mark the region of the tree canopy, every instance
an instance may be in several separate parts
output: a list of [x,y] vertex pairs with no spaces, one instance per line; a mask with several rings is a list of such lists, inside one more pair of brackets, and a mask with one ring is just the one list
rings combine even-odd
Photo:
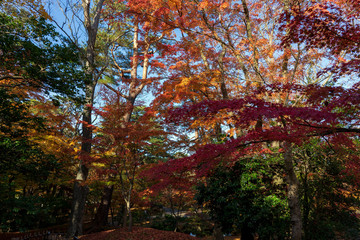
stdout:
[[[134,224],[204,236],[212,234],[216,240],[224,240],[224,234],[241,235],[241,239],[353,239],[360,233],[359,208],[358,204],[360,171],[359,146],[360,84],[359,79],[360,5],[358,1],[332,0],[316,1],[210,0],[192,1],[172,0],[84,1],[58,1],[58,8],[64,12],[64,24],[57,22],[46,9],[56,6],[48,1],[5,1],[0,8],[0,221],[2,232],[25,231],[68,222],[67,236],[72,237],[108,228],[110,219],[112,225],[122,225],[132,232]],[[83,226],[84,219],[90,219],[90,225]]]

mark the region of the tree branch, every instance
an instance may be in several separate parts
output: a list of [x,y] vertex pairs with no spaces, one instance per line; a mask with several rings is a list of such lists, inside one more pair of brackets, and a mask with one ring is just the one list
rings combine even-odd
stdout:
[[1,76],[0,78],[0,82],[2,80],[11,79],[15,79],[13,80],[20,79],[24,79],[24,77],[20,76],[6,75],[5,76]]
[[104,83],[104,85],[115,93],[119,96],[120,96],[128,100],[129,100],[129,96],[127,96],[123,94],[119,91],[109,85],[110,84]]

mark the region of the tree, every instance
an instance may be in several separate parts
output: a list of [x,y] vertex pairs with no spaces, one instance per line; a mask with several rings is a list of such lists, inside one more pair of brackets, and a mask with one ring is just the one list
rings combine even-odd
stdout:
[[[202,100],[233,99],[245,97],[255,90],[274,83],[300,83],[304,81],[303,76],[314,70],[315,61],[322,55],[317,52],[306,51],[301,44],[293,45],[280,45],[281,37],[287,35],[287,31],[280,31],[278,22],[282,13],[289,8],[290,3],[282,1],[274,1],[270,4],[264,2],[243,0],[239,3],[235,2],[212,1],[192,2],[187,3],[174,1],[170,3],[150,2],[154,5],[161,4],[162,19],[165,25],[180,29],[182,37],[178,48],[169,48],[179,52],[184,51],[186,55],[181,56],[179,62],[177,55],[172,54],[166,55],[167,59],[172,59],[173,65],[168,70],[174,72],[163,85],[163,91],[158,93],[157,100],[161,110],[164,104],[173,105],[173,100],[179,105],[191,102],[195,104]],[[227,121],[223,121],[228,112],[224,111],[216,117],[207,119],[199,118],[185,125],[195,132],[196,136],[206,136],[201,139],[204,143],[224,141],[241,136],[254,126],[258,129],[264,128],[265,124],[262,119],[262,115],[258,115],[258,119],[245,127],[237,126],[229,117]],[[255,97],[259,99],[265,99],[272,102],[289,104],[287,95],[271,95],[263,92]],[[287,167],[291,176],[288,181],[295,180],[291,185],[297,190],[297,183],[293,173],[292,165],[289,160]],[[301,230],[301,221],[300,208],[295,209],[297,218],[294,225]],[[221,71],[210,71],[213,67]],[[299,202],[295,196],[292,201]],[[225,129],[231,129],[226,134]],[[157,16],[150,16],[158,20]]]
[[[71,56],[74,52],[83,64],[82,69],[85,74],[77,76],[79,85],[84,86],[85,98],[83,111],[82,132],[82,151],[81,155],[83,159],[90,153],[91,149],[92,129],[88,126],[91,125],[91,114],[96,84],[103,71],[100,67],[96,65],[95,58],[97,54],[95,50],[96,41],[100,18],[101,9],[105,1],[101,0],[96,3],[93,16],[91,1],[82,1],[83,25],[87,37],[85,50],[83,51],[82,47],[78,45],[78,39],[72,39],[64,30],[64,34],[69,37],[64,42],[71,42],[72,50],[67,52],[62,51],[63,56]],[[82,221],[87,189],[82,183],[86,180],[88,173],[88,168],[85,163],[81,159],[78,173],[74,187],[74,202],[71,217],[69,231],[69,236],[74,236],[82,233]],[[28,58],[16,63],[20,63],[20,68],[15,65],[16,70],[22,70],[21,68],[30,67],[28,74],[33,74],[32,76],[37,78],[31,82],[27,81],[28,83],[37,84],[37,79],[41,79],[43,75],[42,70],[46,69],[40,64],[44,62],[43,56],[49,56],[37,50],[35,47],[29,56],[35,63],[29,64]],[[46,79],[50,81],[44,83],[64,86],[62,78],[57,82],[52,79]],[[71,66],[68,61],[68,69],[64,68],[65,72],[74,69],[78,69],[78,67]],[[19,77],[15,72],[10,77],[15,80]],[[47,29],[39,29],[38,33]],[[43,14],[50,19],[49,14]],[[51,41],[45,39],[45,44]],[[62,27],[56,22],[54,23],[59,27]],[[25,51],[25,56],[30,53]],[[60,53],[62,49],[57,49]],[[40,6],[40,10],[44,8]],[[14,52],[20,54],[22,52]],[[68,89],[75,89],[71,87]],[[75,9],[71,7],[69,9]]]
[[[86,160],[91,153],[92,131],[92,110],[94,102],[94,96],[96,87],[99,79],[106,68],[106,63],[102,65],[96,60],[99,54],[96,49],[98,37],[98,33],[102,10],[105,0],[95,1],[82,0],[80,5],[74,4],[73,6],[69,6],[69,2],[65,2],[65,9],[69,9],[73,11],[74,17],[81,19],[80,21],[86,36],[86,42],[83,47],[79,45],[79,36],[76,35],[76,31],[70,27],[70,34],[63,30],[69,39],[78,49],[83,51],[80,55],[83,64],[82,68],[85,73],[86,77],[81,79],[84,85],[85,98],[82,116],[82,130],[81,151],[80,155],[79,168],[76,176],[74,185],[73,202],[68,233],[70,237],[81,235],[83,231],[83,218],[86,199],[88,189],[85,183],[89,173],[89,167]],[[75,7],[76,6],[83,10],[81,11],[82,17],[77,15]],[[59,23],[55,22],[57,26],[63,29]],[[70,21],[70,19],[66,15],[65,20]],[[107,56],[106,48],[103,56]],[[72,27],[72,22],[66,22]],[[76,28],[80,26],[77,24]]]
[[73,149],[74,141],[63,132],[66,128],[66,117],[58,113],[52,101],[36,104],[43,105],[47,104],[45,112],[40,106],[36,106],[35,99],[30,102],[20,102],[19,96],[12,98],[4,92],[4,99],[1,103],[0,123],[2,127],[0,131],[1,167],[1,180],[2,185],[1,204],[1,213],[0,218],[3,231],[24,231],[56,224],[62,224],[67,219],[70,206],[68,199],[70,194],[68,184],[72,163],[75,156]]
[[[330,1],[311,2],[303,6],[299,5],[288,10],[283,16],[282,22],[283,26],[289,33],[283,40],[283,44],[298,43],[300,42],[306,45],[308,49],[321,49],[325,52],[331,63],[330,67],[322,70],[321,75],[329,71],[333,73],[337,79],[342,76],[346,75],[350,76],[359,72],[359,60],[358,53],[359,51],[357,47],[360,36],[359,32],[360,26],[355,20],[359,17],[359,2],[355,1],[344,1],[332,0]],[[354,82],[356,82],[357,77],[355,75]]]
[[[138,96],[143,92],[146,87],[150,89],[158,84],[158,78],[154,78],[148,77],[150,67],[156,68],[157,61],[152,61],[154,53],[157,49],[161,49],[162,39],[170,33],[167,29],[162,29],[158,31],[149,27],[150,22],[141,22],[138,16],[132,14],[132,8],[137,7],[130,4],[125,7],[120,3],[108,4],[104,12],[109,23],[113,28],[115,32],[124,32],[124,39],[130,38],[132,42],[126,41],[121,42],[115,41],[109,46],[112,56],[112,61],[110,71],[108,71],[107,77],[104,81],[104,86],[113,93],[113,99],[109,102],[118,101],[120,105],[125,104],[122,109],[117,108],[120,112],[117,114],[122,114],[119,120],[123,129],[124,133],[128,132],[127,126],[132,120],[132,116]],[[100,221],[95,220],[102,225],[106,224],[106,220],[113,189],[112,185],[104,187],[104,195],[106,198],[107,206],[101,204],[99,207],[99,215],[103,216]],[[129,199],[131,194],[131,190],[129,196],[123,197],[126,201],[128,214],[131,214],[130,209],[130,204]],[[124,52],[129,53],[129,56],[124,56]],[[129,224],[129,229],[131,229],[131,220]],[[141,74],[138,73],[141,68]]]
[[[251,96],[241,99],[214,101],[208,101],[197,104],[179,108],[173,110],[169,122],[182,122],[186,124],[190,121],[215,118],[225,110],[232,113],[230,117],[225,115],[224,121],[231,119],[236,126],[247,129],[258,119],[259,115],[263,116],[263,121],[270,124],[265,128],[249,130],[245,135],[229,141],[223,144],[209,144],[198,149],[192,156],[181,159],[174,159],[161,167],[161,172],[181,173],[186,172],[195,172],[198,177],[207,176],[216,165],[225,159],[230,162],[238,161],[239,157],[251,155],[263,148],[263,143],[270,144],[275,141],[285,142],[281,150],[285,164],[284,168],[288,177],[292,177],[294,181],[298,181],[293,168],[292,152],[290,148],[292,144],[301,145],[306,139],[317,136],[330,136],[328,140],[333,144],[337,145],[337,135],[342,135],[342,139],[348,139],[352,142],[353,134],[359,133],[359,129],[351,127],[339,127],[343,126],[356,126],[359,102],[359,91],[356,85],[350,89],[313,86],[305,87],[296,85],[290,86],[276,85],[262,89],[269,94],[286,93],[295,97],[299,94],[305,96],[303,101],[304,107],[287,106],[282,104],[268,102]],[[293,240],[302,235],[302,229],[293,229]],[[290,206],[294,203],[290,197],[289,201],[291,218],[293,214],[291,207],[300,208],[300,202],[295,202],[298,206]],[[271,125],[277,119],[283,125]],[[296,216],[298,221],[301,221],[301,216]],[[295,191],[295,199],[299,197]]]
[[[355,36],[358,31],[356,27],[350,26],[352,15],[346,14],[350,18],[343,23],[340,17],[342,12],[334,12],[333,17],[330,11],[320,10],[324,7],[317,6],[308,8],[314,12],[302,12],[302,8],[306,9],[311,3],[296,3],[280,1],[273,2],[272,8],[280,11],[271,11],[269,5],[251,1],[241,1],[242,4],[213,1],[203,1],[199,4],[194,2],[193,3],[174,2],[164,4],[162,9],[164,22],[170,26],[177,27],[186,34],[192,33],[198,36],[204,36],[208,43],[216,42],[227,49],[233,58],[237,60],[236,68],[241,71],[245,83],[241,92],[233,99],[240,98],[248,99],[245,96],[252,96],[252,100],[247,103],[251,106],[256,106],[256,112],[262,108],[254,102],[256,98],[265,101],[264,106],[271,103],[279,104],[283,107],[303,107],[314,106],[312,102],[302,100],[303,94],[284,91],[273,91],[270,84],[283,83],[284,88],[288,89],[287,84],[321,82],[326,85],[331,82],[331,74],[320,78],[316,74],[318,67],[316,61],[321,62],[322,57],[328,56],[319,49],[300,44],[303,38],[312,41],[316,39],[324,39],[334,30],[338,32],[343,30],[332,27],[332,23],[340,22],[338,26],[346,26],[346,34],[349,29],[355,30],[348,34],[353,42],[349,44],[351,50],[357,41]],[[247,124],[240,124],[234,120],[232,110],[226,110],[228,106],[224,108],[218,108],[211,118],[205,118],[193,108],[175,114],[186,114],[191,121],[184,121],[184,125],[195,129],[208,123],[208,128],[214,128],[214,122],[222,122],[223,129],[228,124],[236,127],[233,135],[239,139],[248,135],[254,127],[258,131],[273,127],[269,124],[274,124],[287,129],[287,123],[280,118],[276,120],[265,120],[268,116],[256,113],[257,119],[243,116]],[[287,139],[274,139],[272,144],[281,145],[285,150],[284,157],[289,186],[288,196],[293,226],[293,239],[300,239],[302,234],[302,227],[300,206],[298,196],[299,184],[294,171],[291,142],[287,143]],[[320,26],[320,30],[327,34],[316,38],[310,36],[305,23],[307,18],[313,28]],[[291,23],[285,27],[278,29],[281,15],[287,11],[292,18]],[[184,81],[175,82],[176,78],[169,79],[163,86],[180,86],[190,82],[188,77],[183,77]],[[172,98],[178,101],[180,105],[189,101],[188,95],[182,95],[183,99]],[[222,101],[210,102],[208,106],[201,109],[206,111]],[[179,62],[177,68],[187,69],[188,65]],[[245,104],[241,103],[250,113],[255,111]],[[330,39],[340,39],[345,37],[342,33],[339,37],[331,38],[327,37],[326,41]],[[321,48],[330,42],[319,41]],[[172,95],[164,91],[161,96],[167,97]],[[300,36],[300,40],[292,38],[292,36]],[[348,51],[349,56],[357,57]],[[356,85],[352,89],[356,93]],[[319,17],[319,12],[325,15]],[[258,94],[252,95],[253,90]],[[191,16],[185,12],[192,12]],[[336,11],[342,9],[335,7]],[[193,114],[187,113],[195,110]],[[281,44],[282,39],[287,39]],[[210,146],[216,148],[216,144]],[[336,51],[341,48],[335,47]],[[239,35],[236,31],[243,33]],[[193,166],[197,165],[193,161]],[[269,89],[265,90],[270,85]]]
[[[2,88],[7,89],[18,88],[23,87],[29,89],[29,91],[36,91],[43,90],[46,94],[50,92],[74,98],[79,97],[79,93],[82,87],[82,83],[77,79],[83,76],[82,72],[76,69],[79,65],[79,59],[73,45],[65,41],[60,43],[61,37],[55,31],[53,26],[46,22],[44,18],[27,17],[21,18],[12,16],[1,12],[0,17],[1,30],[0,34],[1,42],[1,54],[0,83]],[[21,17],[27,13],[19,13]]]
[[[61,216],[66,215],[67,207],[67,202],[64,198],[66,194],[66,184],[59,183],[58,178],[54,175],[54,171],[62,172],[68,166],[65,162],[71,158],[71,152],[65,157],[66,153],[60,157],[60,150],[67,150],[67,140],[57,127],[69,119],[58,113],[49,113],[58,107],[62,98],[73,99],[73,103],[81,100],[80,92],[82,85],[76,80],[84,74],[78,70],[79,59],[73,46],[66,41],[59,43],[60,36],[44,18],[36,18],[21,8],[17,13],[13,8],[9,8],[0,14],[1,61],[0,74],[0,90],[2,97],[0,103],[0,140],[2,175],[1,181],[6,187],[2,189],[2,211],[1,220],[5,231],[25,230],[37,227],[42,227],[62,221]],[[51,140],[61,135],[65,140],[58,144]],[[39,102],[43,102],[47,107],[47,116],[41,108]],[[49,217],[47,222],[43,221],[46,214],[54,215],[59,214],[60,216]],[[57,146],[54,151],[50,150],[53,145]],[[48,146],[44,146],[43,141],[47,142]],[[55,203],[61,200],[63,204]],[[63,162],[58,160],[62,158]]]
[[[320,49],[324,51],[333,64],[324,70],[317,75],[323,75],[328,72],[334,74],[336,80],[345,75],[353,76],[359,72],[358,63],[359,61],[357,44],[359,41],[360,35],[359,33],[360,25],[354,20],[359,16],[358,11],[353,12],[354,9],[359,9],[359,2],[335,1],[322,1],[318,3],[312,2],[308,4],[294,6],[285,13],[283,19],[284,27],[290,33],[282,39],[284,44],[296,43],[301,42],[305,44],[308,49]],[[356,83],[353,87],[354,92],[358,84],[357,77],[350,79]],[[356,126],[356,122],[355,125],[350,124],[350,126]],[[331,89],[329,94],[331,95]]]
[[103,117],[102,125],[97,138],[95,139],[97,143],[98,158],[95,162],[101,166],[100,170],[102,175],[108,175],[112,184],[115,182],[115,186],[119,186],[121,195],[125,203],[125,209],[123,223],[124,227],[127,226],[130,232],[132,229],[132,216],[131,212],[133,193],[137,181],[137,177],[140,167],[145,164],[146,154],[145,148],[152,137],[164,134],[164,132],[156,128],[152,115],[147,113],[140,108],[135,108],[133,114],[131,122],[124,118],[128,112],[128,108],[127,104],[120,101],[115,94],[107,94],[108,101],[106,106],[102,110],[97,112]]
[[267,156],[265,162],[263,157],[258,156],[251,159],[241,159],[232,166],[225,167],[220,165],[215,168],[212,173],[205,182],[197,186],[197,191],[196,198],[199,203],[205,205],[210,211],[211,217],[217,224],[221,225],[223,232],[227,234],[231,233],[240,234],[242,239],[254,239],[255,235],[262,239],[271,239],[275,238],[286,239],[289,227],[289,219],[286,204],[284,184],[273,184],[275,177],[283,174],[278,159]]
[[[191,186],[207,178],[209,182],[220,164],[230,176],[230,168],[245,158],[267,158],[275,156],[282,160],[288,186],[287,194],[292,227],[292,239],[301,239],[304,227],[308,232],[313,206],[306,195],[314,189],[306,183],[320,184],[328,179],[322,176],[316,179],[301,176],[303,164],[297,161],[301,158],[311,162],[317,159],[301,152],[307,147],[305,141],[312,141],[323,147],[322,153],[327,155],[326,143],[348,157],[349,161],[334,161],[343,166],[342,172],[332,178],[340,182],[339,177],[350,178],[359,175],[356,151],[359,128],[359,84],[358,80],[359,66],[359,3],[352,1],[335,0],[325,1],[258,1],[252,0],[230,1],[211,0],[193,1],[163,0],[122,1],[105,5],[105,1],[81,1],[78,5],[63,7],[64,12],[71,9],[79,18],[86,38],[84,44],[74,28],[64,32],[68,39],[59,38],[52,27],[45,22],[50,19],[38,1],[29,1],[35,8],[24,11],[25,2],[18,0],[12,4],[8,1],[0,7],[6,14],[0,14],[0,90],[5,98],[0,101],[0,141],[6,162],[2,164],[10,177],[2,180],[22,186],[23,180],[15,169],[22,163],[36,161],[43,163],[44,180],[51,178],[52,160],[74,158],[77,133],[81,136],[80,164],[74,187],[73,205],[69,236],[82,235],[82,221],[88,189],[86,185],[91,165],[103,157],[107,168],[116,163],[118,180],[123,181],[124,197],[130,215],[132,188],[136,182],[137,172],[151,146],[145,146],[155,134],[150,118],[167,118],[169,124],[164,127],[180,140],[189,139],[185,132],[195,135],[192,141],[184,141],[192,155],[159,164],[155,172],[160,180],[157,185],[180,184],[167,193],[191,192]],[[76,131],[73,113],[68,113],[66,102],[79,97],[82,89],[86,97],[82,112],[82,131]],[[93,112],[95,101],[95,91],[99,81],[104,84],[100,92],[108,93],[106,105],[98,110],[103,126],[94,126]],[[111,184],[106,186],[95,221],[102,224],[106,223],[113,189]],[[157,95],[150,111],[152,115],[137,116],[140,96],[147,90]],[[26,177],[39,190],[47,185]],[[108,181],[115,173],[107,169],[103,179]],[[318,173],[328,165],[319,163],[313,170]],[[97,138],[93,138],[93,129],[99,130]],[[324,190],[317,200],[330,193]],[[346,87],[334,87],[338,83],[344,83]],[[30,173],[38,173],[36,169],[29,169]],[[60,168],[72,169],[68,164]],[[119,119],[111,118],[110,112]],[[40,18],[33,17],[36,11]],[[9,193],[16,189],[10,186]]]
[[358,234],[358,226],[359,222],[354,212],[357,204],[357,184],[354,180],[355,175],[347,173],[348,165],[351,161],[349,157],[353,156],[358,151],[357,142],[351,143],[339,142],[339,145],[330,145],[326,142],[314,139],[299,148],[294,148],[295,167],[298,169],[297,174],[300,184],[300,201],[302,206],[304,233],[304,239],[335,239],[336,234],[348,239],[352,238]]

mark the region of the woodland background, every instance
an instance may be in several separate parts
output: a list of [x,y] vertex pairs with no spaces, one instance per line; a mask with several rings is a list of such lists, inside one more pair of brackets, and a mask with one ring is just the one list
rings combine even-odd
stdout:
[[76,1],[0,0],[0,225],[3,232],[27,231],[66,224],[68,237],[72,237],[121,225],[132,231],[133,225],[186,233],[198,236],[213,235],[215,239],[223,239],[224,234],[241,235],[242,239],[359,239],[359,190],[360,164],[359,159],[360,67],[360,1],[356,0],[130,0],[126,1],[88,0]]

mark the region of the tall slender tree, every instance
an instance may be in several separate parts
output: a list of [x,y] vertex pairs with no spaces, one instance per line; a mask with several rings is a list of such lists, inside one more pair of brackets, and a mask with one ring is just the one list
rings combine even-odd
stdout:
[[[106,63],[101,65],[97,59],[99,53],[96,49],[102,11],[105,0],[94,1],[88,0],[83,0],[79,3],[65,2],[59,2],[59,8],[64,11],[65,22],[62,24],[54,20],[57,26],[67,35],[68,39],[82,51],[81,57],[84,71],[86,76],[83,80],[85,90],[85,98],[82,116],[81,148],[79,166],[75,179],[73,195],[73,201],[68,234],[70,237],[82,235],[83,231],[83,221],[86,199],[88,188],[86,182],[89,172],[89,166],[87,160],[91,152],[92,144],[92,110],[94,103],[94,95],[98,81],[106,67]],[[81,46],[81,36],[78,35],[78,29],[82,27],[85,34],[85,45]],[[81,19],[78,23],[74,23],[72,19]],[[69,17],[68,12],[71,11],[72,16]],[[68,30],[63,27],[68,25]],[[106,57],[106,49],[104,54]]]
[[[138,98],[145,88],[157,87],[158,81],[158,77],[148,77],[151,66],[156,69],[156,62],[152,60],[156,51],[160,52],[163,40],[165,36],[169,36],[172,28],[156,29],[155,24],[148,20],[141,21],[138,15],[133,14],[134,5],[128,4],[125,6],[120,3],[109,3],[104,11],[110,26],[113,26],[114,31],[123,32],[125,37],[129,39],[130,44],[125,41],[114,41],[109,47],[112,57],[111,70],[107,73],[108,81],[104,81],[104,87],[114,95],[118,102],[117,104],[124,104],[124,109],[118,109],[120,118],[118,119],[121,128],[126,134],[131,126],[131,121],[137,121],[132,118],[135,105]],[[121,180],[121,187],[122,193],[126,206],[124,216],[124,225],[126,225],[126,216],[129,216],[129,229],[131,230],[132,226],[131,205],[131,190],[134,180],[129,177],[134,178],[134,174],[138,166],[135,163],[135,168],[130,171],[127,166],[120,172],[125,172],[129,182],[132,182],[130,190],[126,189],[125,185]],[[107,221],[108,212],[112,196],[113,186],[104,186],[104,194],[95,217],[95,224],[105,225]],[[129,56],[124,56],[124,52],[129,54]],[[123,156],[125,163],[127,157]]]
[[90,155],[91,151],[92,129],[91,125],[92,123],[92,109],[94,102],[95,89],[102,72],[97,71],[98,67],[95,60],[97,53],[95,49],[101,14],[101,13],[105,0],[100,0],[95,3],[95,9],[92,9],[91,0],[82,0],[83,17],[84,21],[83,22],[87,35],[87,39],[83,61],[85,73],[87,74],[87,79],[84,79],[85,85],[85,103],[82,116],[82,140],[79,167],[78,172],[74,183],[73,202],[68,233],[70,237],[75,236],[82,235],[83,231],[83,219],[87,194],[88,190],[87,186],[84,184],[88,176],[89,171],[89,167],[86,163],[86,157]]

